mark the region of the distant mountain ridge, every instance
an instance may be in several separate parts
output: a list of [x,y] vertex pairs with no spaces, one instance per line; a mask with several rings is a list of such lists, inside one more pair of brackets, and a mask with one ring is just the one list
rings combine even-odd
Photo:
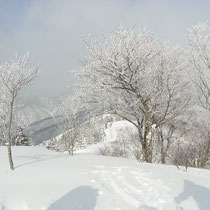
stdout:
[[[50,139],[58,135],[63,132],[62,127],[63,122],[64,124],[64,119],[62,116],[58,116],[56,117],[48,117],[39,121],[32,123],[25,128],[24,129],[24,133],[28,136],[30,136],[34,145],[37,145],[41,143],[46,140]],[[59,127],[58,125],[59,123]]]
[[36,97],[26,101],[19,107],[17,111],[19,116],[23,117],[23,120],[25,124],[29,124],[49,117],[53,117],[56,115],[57,109],[62,100],[57,98],[41,97]]
[[[63,132],[62,127],[62,126],[64,122],[64,117],[58,113],[58,109],[61,102],[66,101],[70,101],[67,96],[60,96],[55,98],[43,97],[36,97],[24,102],[22,106],[17,109],[17,113],[19,117],[21,117],[22,124],[24,128],[24,134],[31,137],[32,140],[35,146],[41,143],[46,140],[50,139],[62,133]],[[79,113],[78,113],[76,118],[73,123],[75,125],[82,123],[86,118],[86,114],[85,112],[81,112]]]

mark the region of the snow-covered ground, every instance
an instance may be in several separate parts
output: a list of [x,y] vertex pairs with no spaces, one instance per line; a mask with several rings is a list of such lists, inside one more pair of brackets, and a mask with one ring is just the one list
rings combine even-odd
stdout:
[[210,210],[210,171],[189,168],[187,172],[181,171],[173,166],[168,166],[140,163],[134,160],[83,154],[77,154],[73,157],[66,154],[53,152],[40,147],[13,147],[15,171],[8,170],[7,151],[6,147],[0,147],[0,210],[101,210],[185,210]]

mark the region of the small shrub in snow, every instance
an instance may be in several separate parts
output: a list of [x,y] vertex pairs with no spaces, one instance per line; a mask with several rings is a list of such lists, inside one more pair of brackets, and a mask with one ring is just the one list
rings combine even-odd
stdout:
[[118,145],[120,144],[116,142],[114,143],[113,143],[109,146],[104,146],[104,147],[99,149],[98,151],[98,155],[108,156],[119,157],[126,157],[128,156],[127,151],[123,149],[123,148]]
[[96,154],[106,156],[111,156],[110,153],[110,147],[107,145],[103,147],[98,149],[98,153]]

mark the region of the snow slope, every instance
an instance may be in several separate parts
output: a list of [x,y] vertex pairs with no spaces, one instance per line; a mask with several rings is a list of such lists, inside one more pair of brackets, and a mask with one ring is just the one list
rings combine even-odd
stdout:
[[134,160],[83,154],[78,154],[71,157],[66,154],[53,152],[40,147],[13,147],[15,171],[8,170],[7,154],[6,147],[0,147],[0,210],[101,210],[178,210],[210,210],[210,171],[190,168],[187,172],[179,171],[176,167],[151,164],[140,163]]

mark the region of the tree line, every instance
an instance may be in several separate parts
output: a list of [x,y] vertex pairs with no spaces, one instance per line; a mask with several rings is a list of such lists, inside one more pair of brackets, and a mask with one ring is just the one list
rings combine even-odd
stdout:
[[[210,149],[210,32],[208,23],[200,23],[187,31],[188,47],[172,46],[165,41],[160,39],[151,31],[146,28],[139,31],[121,25],[112,32],[102,36],[102,40],[89,37],[82,37],[88,51],[88,56],[85,56],[83,64],[75,74],[76,82],[74,89],[74,95],[71,104],[66,107],[62,105],[61,109],[66,123],[63,124],[65,132],[65,145],[71,155],[72,154],[77,134],[73,122],[78,112],[84,112],[90,117],[106,114],[115,115],[132,124],[136,129],[135,144],[141,152],[139,159],[149,163],[155,162],[157,154],[161,157],[161,163],[165,164],[172,147],[176,153],[173,157],[173,163],[198,167],[205,167],[208,161]],[[4,63],[0,64],[0,86],[1,90],[0,105],[1,130],[7,142],[10,168],[14,170],[11,151],[11,131],[16,98],[22,89],[38,76],[38,67],[29,68],[26,64],[30,55],[26,54]],[[193,140],[187,142],[187,138]]]

